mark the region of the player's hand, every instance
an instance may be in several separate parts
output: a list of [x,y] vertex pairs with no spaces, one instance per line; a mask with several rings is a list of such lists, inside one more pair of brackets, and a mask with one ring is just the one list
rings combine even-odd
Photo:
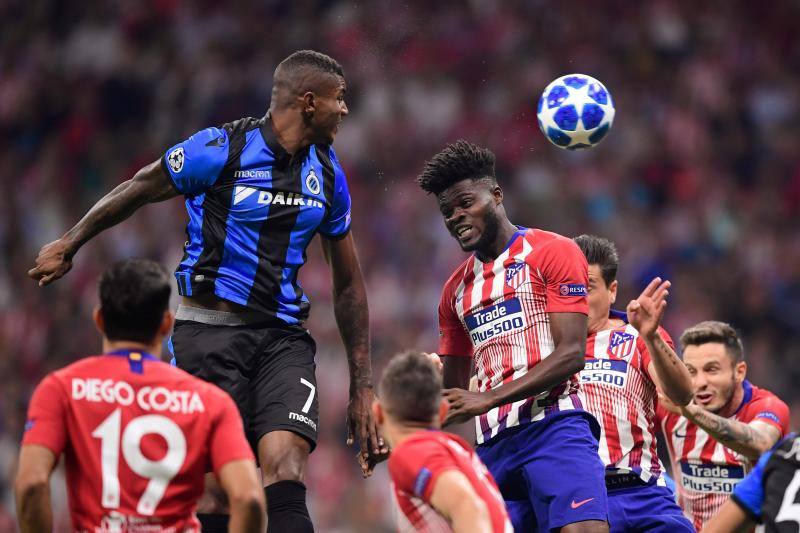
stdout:
[[657,331],[667,305],[666,297],[669,295],[668,290],[671,285],[669,281],[656,277],[650,283],[644,290],[637,299],[631,301],[627,307],[627,312],[629,323],[636,328],[640,335],[647,337],[654,335]]
[[387,445],[384,451],[378,455],[372,454],[364,454],[359,451],[357,455],[357,460],[362,471],[362,478],[368,478],[373,474],[374,468],[377,464],[386,460],[389,459],[390,451]]
[[423,352],[424,355],[427,356],[430,361],[441,375],[443,372],[443,364],[441,358],[437,353],[433,352],[429,353]]
[[443,390],[443,397],[449,402],[449,409],[443,425],[447,425],[461,423],[487,412],[493,407],[493,401],[489,392],[482,393],[469,391],[463,389],[453,388]]
[[69,244],[63,239],[59,239],[48,244],[42,247],[37,257],[35,267],[28,271],[28,275],[39,282],[40,287],[44,286],[58,279],[67,273],[72,267],[72,257],[74,254]]
[[[362,473],[366,478],[370,475],[374,465],[388,457],[389,449],[384,440],[379,434],[377,426],[372,416],[371,406],[375,398],[373,391],[370,387],[355,388],[351,393],[347,411],[347,444],[352,445],[358,439],[360,449],[358,459],[362,467]],[[365,469],[365,465],[370,467]]]

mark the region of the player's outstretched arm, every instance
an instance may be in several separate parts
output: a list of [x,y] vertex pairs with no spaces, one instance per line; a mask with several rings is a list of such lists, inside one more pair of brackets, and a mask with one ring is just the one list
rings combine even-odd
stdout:
[[717,513],[703,528],[703,533],[744,533],[751,530],[755,525],[737,503],[730,498],[717,512]]
[[[386,455],[389,449],[380,443],[377,427],[371,413],[372,403],[374,399],[370,353],[368,306],[366,288],[351,231],[343,238],[336,240],[322,238],[323,250],[332,270],[333,286],[333,302],[336,321],[347,353],[350,376],[350,397],[347,416],[347,426],[348,444],[359,438],[361,458]],[[370,473],[371,469],[363,471],[366,476]],[[372,460],[366,464],[375,464]]]
[[492,531],[491,518],[487,507],[483,500],[479,497],[466,476],[458,470],[450,470],[441,474],[435,482],[430,499],[431,505],[442,515],[451,522],[452,529],[456,533],[479,533]]
[[692,403],[681,409],[683,415],[702,428],[713,438],[727,447],[742,454],[749,459],[753,461],[757,459],[764,453],[770,450],[781,437],[781,432],[774,426],[765,422],[756,420],[749,423],[745,423],[716,415]]
[[50,477],[56,462],[56,458],[52,451],[42,445],[22,445],[20,453],[18,473],[15,482],[15,495],[18,521],[22,533],[52,532],[52,512],[50,490]]
[[627,314],[630,322],[637,330],[644,341],[647,349],[651,356],[651,361],[648,370],[659,389],[674,403],[681,406],[689,404],[693,397],[691,378],[688,370],[659,332],[659,328],[667,305],[666,299],[671,282],[655,277],[636,300],[632,300],[627,307]]
[[131,179],[120,184],[96,203],[77,224],[59,239],[42,247],[36,260],[36,264],[27,274],[38,282],[40,287],[46,285],[66,274],[72,268],[72,259],[80,247],[100,232],[123,221],[145,204],[173,198],[179,194],[162,168],[161,162],[158,160],[140,169]]
[[221,486],[225,492],[228,500],[230,516],[228,531],[232,533],[260,533],[265,530],[266,512],[264,495],[257,469],[254,460],[233,460],[222,466],[217,474]]

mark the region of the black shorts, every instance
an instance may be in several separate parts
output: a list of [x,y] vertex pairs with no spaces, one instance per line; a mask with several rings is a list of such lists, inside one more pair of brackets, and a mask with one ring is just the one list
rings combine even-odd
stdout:
[[171,349],[176,366],[199,378],[216,385],[231,395],[242,416],[246,433],[252,447],[256,450],[259,439],[270,431],[287,430],[302,436],[310,443],[312,452],[316,445],[319,416],[315,374],[315,357],[316,345],[309,332],[300,326],[276,325],[219,326],[177,319],[171,339]]

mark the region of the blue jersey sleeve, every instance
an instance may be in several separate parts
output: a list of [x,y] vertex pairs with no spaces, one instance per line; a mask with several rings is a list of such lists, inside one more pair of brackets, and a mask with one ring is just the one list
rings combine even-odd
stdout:
[[753,521],[761,523],[761,511],[764,498],[764,489],[763,478],[765,466],[772,454],[772,450],[762,455],[755,467],[741,482],[736,485],[733,493],[732,498],[745,512]]
[[330,158],[333,165],[335,181],[334,186],[332,204],[326,220],[320,225],[319,230],[325,237],[336,239],[343,237],[347,234],[350,228],[351,220],[351,200],[345,174],[332,149],[330,151]]
[[229,138],[226,131],[219,128],[212,127],[197,132],[186,140],[168,149],[162,159],[162,165],[170,177],[176,189],[182,194],[188,196],[193,196],[203,192],[215,183],[228,158],[229,144]]

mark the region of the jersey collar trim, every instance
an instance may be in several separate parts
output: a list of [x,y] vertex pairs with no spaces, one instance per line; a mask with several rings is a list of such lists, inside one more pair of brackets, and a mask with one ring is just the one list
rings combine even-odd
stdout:
[[732,416],[736,415],[745,405],[751,401],[753,395],[753,391],[752,384],[748,380],[744,380],[742,384],[744,392],[743,398],[741,403],[733,414]]
[[127,350],[124,349],[106,353],[105,355],[123,357],[127,357],[131,371],[138,374],[142,374],[144,370],[143,364],[144,360],[150,360],[159,361],[159,358],[147,352],[136,350]]

